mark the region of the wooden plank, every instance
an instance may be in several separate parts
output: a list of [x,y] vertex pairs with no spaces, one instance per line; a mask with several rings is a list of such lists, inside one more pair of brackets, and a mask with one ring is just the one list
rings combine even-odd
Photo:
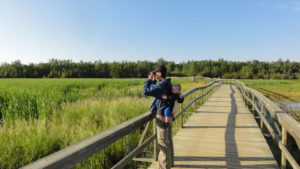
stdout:
[[261,119],[267,128],[267,129],[273,138],[276,142],[280,141],[279,137],[278,136],[274,130],[270,125],[264,115],[259,116],[261,117]]
[[132,160],[137,161],[144,162],[153,163],[154,162],[153,158],[135,158]]
[[[174,138],[175,162],[173,169],[196,168],[274,168],[278,169],[278,166],[262,133],[253,116],[243,102],[242,95],[236,87],[228,85],[221,85],[203,106],[200,107],[188,120],[184,125],[185,127],[179,130]],[[155,163],[149,168],[157,168],[157,163]]]
[[200,99],[208,95],[214,88],[218,87],[220,83],[219,84],[210,89],[203,94],[199,96],[194,100],[189,103],[184,108],[180,109],[180,111],[176,114],[175,119],[176,119],[182,115],[184,113],[185,113],[186,110],[193,104],[195,104],[193,103]]
[[263,94],[256,90],[248,87],[242,82],[236,80],[235,83],[242,89],[240,90],[245,90],[249,92],[253,97],[253,95],[257,98],[258,98],[260,102],[264,103],[266,107],[270,113],[270,115],[273,117],[271,118],[276,118],[276,115],[279,113],[284,113],[284,111],[278,107],[278,106],[265,96]]
[[147,146],[155,139],[157,135],[155,134],[150,137],[142,144],[135,149],[120,161],[115,165],[111,168],[114,169],[122,169],[124,167],[137,155]]
[[287,142],[287,130],[286,132],[284,125],[282,128],[282,136],[281,145],[279,142],[279,146],[281,150],[281,169],[286,169],[286,154],[283,150],[283,148],[284,150]]
[[[300,167],[293,157],[290,153],[285,146],[286,145],[284,145],[280,142],[279,141],[278,145],[282,152],[283,152],[284,156],[289,162],[291,166],[295,169],[300,169]],[[286,168],[285,164],[286,165],[285,163],[283,167],[282,165],[282,169]]]
[[[262,124],[264,124],[274,140],[277,142],[280,140],[277,134],[271,126],[268,121],[262,113],[262,111],[257,106],[251,99],[249,99],[249,103],[250,101],[253,107],[255,111],[256,109],[256,113],[257,111],[259,115],[259,119],[261,120],[261,124],[260,124],[262,128]],[[262,107],[264,107],[264,104],[262,104]]]
[[141,138],[138,145],[141,145],[143,142],[146,135],[147,134],[150,127],[150,125],[151,121],[149,121],[149,123],[148,121],[144,130]]
[[185,97],[189,95],[198,90],[200,90],[205,89],[209,87],[215,83],[218,83],[222,81],[223,80],[217,80],[213,81],[208,84],[204,86],[199,87],[191,89],[183,93],[182,95]]
[[[270,123],[264,118],[264,114],[260,113],[261,119],[264,123],[269,125],[266,126],[272,136],[278,144],[278,145],[281,150],[281,169],[285,169],[286,167],[286,160],[288,160],[292,167],[295,168],[300,168],[298,164],[290,153],[285,146],[287,141],[287,131],[292,136],[297,144],[297,145],[300,150],[300,123],[290,116],[285,112],[282,110],[269,99],[259,92],[253,89],[248,88],[248,90],[257,98],[261,105],[266,106],[271,115],[272,116],[275,127],[279,134],[282,134],[282,138],[281,143],[279,139],[279,138],[272,128],[269,124]],[[252,102],[257,112],[259,112],[259,111],[256,105]],[[280,124],[282,128],[282,132],[281,133],[280,128]],[[248,87],[243,86],[240,88],[246,88]]]
[[[284,126],[288,132],[289,133],[290,133],[295,140],[297,144],[299,149],[300,149],[300,123],[286,113],[275,104],[269,99],[259,92],[254,89],[249,88],[247,87],[242,83],[243,84],[242,87],[249,91],[257,97],[261,103],[261,105],[262,105],[266,106],[268,111],[271,113],[272,117],[272,118],[277,119],[277,117],[280,124],[280,125]],[[267,126],[268,129],[272,135],[274,139],[276,139],[278,142],[278,138],[274,137],[276,133],[275,133],[273,129],[271,131],[271,126]],[[279,127],[276,121],[274,121],[276,129],[278,130],[278,133],[281,133],[279,129]],[[260,112],[254,102],[250,103],[253,105],[255,105],[257,113],[258,112]],[[268,122],[265,118],[263,122],[268,123]],[[241,82],[236,82],[239,84],[241,84]],[[249,101],[251,102],[250,98]]]
[[112,128],[94,136],[87,139],[74,145],[68,147],[48,156],[38,160],[26,166],[22,167],[22,169],[65,169],[70,168],[74,166],[78,163],[98,152],[114,142],[119,139],[126,135],[132,131],[135,130],[144,124],[152,119],[153,117],[149,111],[128,121],[122,123]]
[[[158,152],[157,150],[158,146],[158,142],[156,138],[153,142],[153,160],[156,161],[158,160]],[[157,120],[153,120],[153,133],[157,135],[157,129],[156,124],[157,126],[156,121]]]

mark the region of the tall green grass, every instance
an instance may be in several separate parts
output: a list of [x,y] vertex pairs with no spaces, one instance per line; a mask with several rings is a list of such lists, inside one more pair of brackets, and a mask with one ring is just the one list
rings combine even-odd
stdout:
[[45,117],[49,116],[55,108],[63,103],[70,102],[74,102],[78,100],[81,100],[92,97],[117,96],[129,96],[127,95],[136,96],[136,95],[143,96],[136,90],[132,90],[131,87],[143,84],[144,79],[72,79],[0,79],[0,113],[3,118],[12,120],[15,119]]
[[[74,144],[127,120],[132,118],[149,110],[151,98],[142,95],[142,85],[146,79],[0,79],[0,102],[2,118],[0,125],[0,169],[9,169],[18,168],[50,154],[68,146]],[[109,168],[136,146],[142,131],[137,130],[81,163],[76,167],[81,168]],[[174,79],[172,83],[178,83],[182,84],[184,90],[194,87],[202,86],[208,82],[194,83],[189,79]],[[129,168],[135,168],[136,164],[134,162],[129,165]]]
[[254,88],[258,90],[273,100],[282,101],[300,101],[300,80],[240,80],[242,81],[248,86],[252,88]]
[[[69,104],[64,104],[61,110],[53,112],[52,118],[45,118],[41,120],[31,120],[27,121],[17,119],[12,123],[4,121],[3,125],[0,129],[0,168],[6,169],[11,168],[17,168],[36,160],[77,142],[94,135],[102,131],[145,112],[148,109],[149,99],[132,97],[126,97],[113,100],[99,98],[101,99],[90,99]],[[122,154],[122,150],[121,148],[125,143],[113,145],[118,149],[114,149],[115,153],[106,154],[107,162],[103,161],[102,162],[107,163],[114,158],[117,158],[116,154]],[[133,140],[129,138],[123,141],[125,142],[134,144]],[[86,168],[83,164],[82,168]]]

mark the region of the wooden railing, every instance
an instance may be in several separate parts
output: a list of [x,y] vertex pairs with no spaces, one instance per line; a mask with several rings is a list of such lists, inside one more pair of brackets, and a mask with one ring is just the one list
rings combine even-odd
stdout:
[[287,132],[291,135],[295,141],[298,147],[298,151],[300,148],[300,123],[298,122],[275,104],[261,93],[254,89],[247,87],[244,83],[237,80],[231,80],[240,90],[247,104],[251,105],[253,109],[259,114],[260,122],[260,127],[262,128],[265,126],[277,145],[281,151],[281,168],[284,169],[286,168],[286,162],[287,160],[294,169],[300,169],[299,165],[286,146],[287,142]]
[[[122,168],[135,158],[138,154],[142,152],[144,148],[148,146],[152,141],[154,144],[154,155],[153,160],[157,160],[157,152],[156,127],[153,127],[153,134],[144,141],[145,137],[150,129],[151,120],[155,124],[151,126],[156,126],[156,121],[152,119],[155,117],[149,112],[145,113],[105,131],[87,139],[78,143],[65,148],[57,152],[36,161],[21,168],[24,169],[63,169],[76,168],[76,165],[96,153],[97,153],[121,138],[138,129],[144,125],[146,125],[144,130],[140,141],[137,148],[132,151],[120,161],[111,168],[118,169]],[[219,80],[215,80],[210,83],[202,87],[194,88],[183,93],[185,99],[184,103],[180,105],[180,110],[174,119],[180,118],[180,126],[183,127],[183,114],[190,106],[195,105],[196,101],[200,99],[204,102],[206,97],[223,81]],[[149,161],[148,159],[144,159],[144,161]]]

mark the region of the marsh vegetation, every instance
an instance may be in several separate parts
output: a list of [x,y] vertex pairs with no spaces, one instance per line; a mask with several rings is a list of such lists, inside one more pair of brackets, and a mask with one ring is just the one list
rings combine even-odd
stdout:
[[[0,79],[0,110],[1,114],[0,129],[0,169],[7,169],[18,168],[66,147],[76,143],[145,112],[148,111],[152,98],[142,95],[142,86],[145,79]],[[137,130],[81,163],[77,168],[109,168],[137,145],[142,130]],[[183,87],[183,91],[195,87],[201,86],[207,83],[207,81],[201,81],[195,84],[190,78],[180,78],[178,79],[173,79],[173,83],[180,83]],[[132,169],[136,166],[135,162],[129,165]]]

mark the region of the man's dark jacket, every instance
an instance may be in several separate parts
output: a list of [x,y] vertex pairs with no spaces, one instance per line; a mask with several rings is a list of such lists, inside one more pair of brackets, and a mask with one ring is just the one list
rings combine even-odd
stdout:
[[172,87],[171,80],[172,79],[163,79],[156,83],[157,82],[152,80],[148,80],[144,83],[143,92],[144,94],[148,96],[153,96],[154,98],[151,105],[150,110],[153,114],[154,113],[158,110],[156,109],[164,110],[167,106],[167,101],[162,99],[162,95],[168,95],[170,94],[168,89],[171,87]]

